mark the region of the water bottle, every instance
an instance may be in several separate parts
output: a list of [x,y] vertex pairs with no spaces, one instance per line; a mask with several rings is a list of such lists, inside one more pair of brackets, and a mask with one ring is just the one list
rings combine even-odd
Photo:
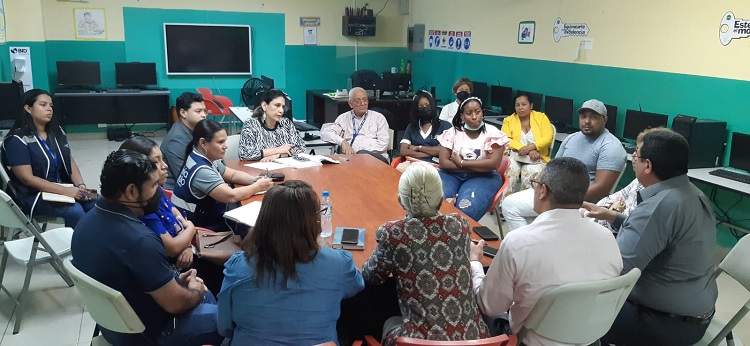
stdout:
[[321,227],[322,231],[321,233],[321,237],[326,238],[332,236],[332,204],[328,190],[322,191],[321,208]]
[[400,70],[399,68],[400,73],[405,73],[405,60],[403,59],[401,59],[400,64]]

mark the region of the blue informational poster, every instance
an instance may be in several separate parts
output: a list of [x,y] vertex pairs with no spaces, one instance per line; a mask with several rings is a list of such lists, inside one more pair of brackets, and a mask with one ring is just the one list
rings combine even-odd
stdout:
[[428,42],[427,49],[436,50],[445,50],[459,52],[470,52],[471,31],[459,31],[437,30],[428,30]]

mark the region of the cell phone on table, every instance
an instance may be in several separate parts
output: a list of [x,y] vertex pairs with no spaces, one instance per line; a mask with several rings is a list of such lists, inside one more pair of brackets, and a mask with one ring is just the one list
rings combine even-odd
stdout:
[[477,227],[473,227],[473,231],[477,233],[482,239],[487,240],[493,241],[495,240],[499,240],[499,237],[487,227],[485,226],[475,226]]
[[358,242],[359,234],[359,230],[358,229],[348,228],[344,228],[343,231],[341,241],[342,244],[357,244]]
[[496,256],[498,249],[487,245],[486,244],[483,248],[483,252],[486,256],[494,258]]
[[272,181],[282,181],[285,179],[285,175],[282,173],[267,173],[263,172],[265,173],[260,173],[259,176],[263,177],[267,177],[272,179]]

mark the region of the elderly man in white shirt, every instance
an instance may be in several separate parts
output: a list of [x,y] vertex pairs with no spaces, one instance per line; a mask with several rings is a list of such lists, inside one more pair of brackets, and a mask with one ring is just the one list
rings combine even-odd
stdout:
[[[485,276],[480,260],[483,252],[484,241],[471,245],[470,259],[473,285],[480,310],[487,317],[499,316],[510,309],[510,327],[514,334],[519,332],[538,300],[547,292],[561,285],[569,283],[603,280],[619,276],[623,266],[622,259],[616,242],[610,231],[600,225],[582,218],[578,211],[584,200],[589,184],[587,167],[575,158],[564,157],[550,160],[537,179],[532,179],[531,184],[534,191],[534,209],[539,215],[534,222],[508,234],[502,243],[497,254]],[[531,332],[524,341],[525,345],[564,345],[544,338]]]
[[321,132],[322,141],[340,145],[343,154],[369,154],[388,164],[389,158],[387,152],[388,141],[390,140],[388,124],[383,114],[368,109],[369,102],[366,91],[358,86],[349,91],[349,104],[352,110],[339,115],[333,124]]

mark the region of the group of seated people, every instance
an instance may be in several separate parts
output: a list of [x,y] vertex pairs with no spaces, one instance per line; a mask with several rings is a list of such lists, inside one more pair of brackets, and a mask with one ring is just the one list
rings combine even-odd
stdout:
[[[375,233],[377,246],[360,272],[348,251],[329,248],[320,238],[320,199],[309,183],[293,180],[274,185],[271,180],[226,167],[223,162],[228,134],[221,124],[208,118],[200,95],[185,92],[177,101],[180,117],[160,146],[145,137],[132,137],[103,161],[100,194],[87,188],[71,155],[64,131],[54,121],[50,94],[35,88],[24,95],[24,113],[4,141],[2,151],[3,170],[9,166],[14,196],[25,213],[61,217],[75,230],[72,243],[73,265],[96,280],[122,293],[147,328],[142,334],[128,334],[102,329],[103,336],[114,345],[219,345],[226,337],[233,345],[266,344],[309,345],[338,341],[336,327],[342,300],[357,295],[368,284],[381,284],[390,277],[395,278],[401,314],[384,322],[382,344],[393,345],[399,336],[441,340],[474,340],[506,332],[517,333],[541,295],[565,283],[609,279],[638,267],[643,273],[610,330],[602,339],[603,344],[630,345],[688,345],[700,340],[713,316],[717,290],[714,276],[715,222],[711,202],[686,178],[689,146],[681,135],[663,128],[644,131],[638,138],[632,164],[637,179],[620,192],[607,196],[625,165],[625,150],[605,128],[607,110],[599,100],[587,100],[579,110],[580,132],[567,136],[554,159],[550,159],[551,126],[543,113],[533,111],[528,95],[516,97],[516,112],[504,121],[502,131],[483,121],[481,99],[458,95],[451,124],[439,119],[432,94],[423,92],[416,95],[411,123],[401,144],[402,152],[417,159],[405,168],[398,185],[398,201],[407,214],[404,219],[384,223]],[[284,94],[271,90],[243,127],[239,158],[250,160],[272,159],[301,152],[305,145],[291,123],[283,117]],[[481,263],[484,242],[472,243],[469,221],[458,213],[440,214],[441,203],[452,203],[475,221],[487,210],[504,179],[496,172],[508,147],[530,157],[534,163],[511,163],[522,190],[505,197],[502,209],[512,228],[486,272]],[[321,136],[341,146],[343,153],[360,153],[384,158],[383,114],[368,110],[366,92],[355,88],[350,93],[351,112],[343,113]],[[198,227],[241,234],[241,250],[226,261],[217,289],[195,268],[191,244]],[[259,192],[266,192],[253,230],[225,221],[222,215],[229,208]],[[65,204],[42,200],[41,191],[73,196],[77,203]],[[530,345],[557,344],[532,333],[523,343]],[[453,89],[463,92],[471,88],[470,81]],[[169,200],[164,189],[174,190]],[[510,309],[509,319],[499,317]]]

